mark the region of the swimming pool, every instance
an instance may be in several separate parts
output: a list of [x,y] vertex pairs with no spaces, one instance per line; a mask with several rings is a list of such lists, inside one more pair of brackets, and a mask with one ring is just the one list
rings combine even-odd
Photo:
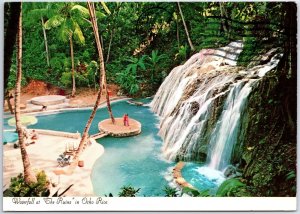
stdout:
[[[131,117],[142,123],[142,130],[141,134],[133,137],[117,138],[108,137],[98,140],[105,148],[104,154],[99,158],[95,164],[91,175],[94,187],[94,192],[98,195],[102,196],[111,193],[116,197],[120,191],[120,188],[125,185],[130,185],[135,188],[141,188],[137,196],[161,196],[164,194],[163,189],[168,184],[164,177],[167,168],[171,165],[176,165],[173,163],[167,162],[161,155],[162,139],[157,135],[158,131],[157,125],[159,122],[158,117],[154,115],[148,107],[131,105],[125,102],[120,102],[113,107],[116,116],[119,117],[128,112],[130,118]],[[117,112],[121,113],[118,116]]]
[[[122,117],[124,113],[128,113],[130,117],[139,121],[142,125],[142,131],[140,135],[132,137],[119,138],[108,137],[96,140],[104,146],[105,152],[95,163],[91,176],[95,194],[99,196],[103,196],[111,193],[116,197],[120,191],[120,188],[125,185],[130,185],[135,188],[140,188],[138,196],[161,196],[164,194],[163,189],[169,183],[164,179],[164,174],[167,168],[176,164],[166,161],[161,155],[162,140],[157,134],[158,130],[157,125],[159,122],[158,117],[146,106],[138,106],[129,104],[125,101],[120,101],[112,103],[113,113],[115,117]],[[58,131],[75,132],[82,132],[85,126],[91,110],[69,110],[53,114],[45,115],[37,115],[38,123],[27,128],[49,129]],[[98,122],[109,117],[108,113],[106,108],[100,108],[97,112],[90,129],[89,135],[94,134],[98,132]]]
[[[110,192],[116,197],[120,191],[121,187],[130,185],[136,189],[141,188],[137,196],[164,196],[165,192],[163,190],[167,185],[176,186],[172,182],[172,169],[176,163],[165,160],[162,154],[161,148],[163,143],[161,138],[157,135],[158,131],[159,118],[146,106],[139,106],[128,104],[125,100],[112,103],[113,113],[115,117],[121,117],[127,112],[130,118],[138,120],[142,125],[142,130],[141,134],[133,137],[118,138],[108,137],[96,140],[106,148],[104,153],[95,163],[91,174],[91,178],[95,194],[99,196],[109,195]],[[89,108],[84,110],[68,110],[57,113],[37,115],[38,123],[34,125],[28,126],[28,128],[45,129],[70,132],[82,132],[91,113]],[[213,193],[221,181],[219,177],[214,177],[209,170],[199,171],[199,165],[192,163],[188,164],[182,169],[182,174],[185,179],[200,190],[211,189]],[[106,107],[98,109],[90,129],[89,135],[98,133],[98,122],[108,118],[109,116]],[[7,126],[7,118],[4,122],[4,126]]]

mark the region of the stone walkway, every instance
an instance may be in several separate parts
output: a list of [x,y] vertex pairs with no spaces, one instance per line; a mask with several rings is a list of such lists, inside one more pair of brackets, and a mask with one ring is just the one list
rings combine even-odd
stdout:
[[173,177],[176,183],[182,187],[182,188],[187,187],[193,189],[197,190],[196,189],[196,188],[186,181],[182,176],[181,171],[185,164],[186,163],[181,161],[177,163],[173,170]]

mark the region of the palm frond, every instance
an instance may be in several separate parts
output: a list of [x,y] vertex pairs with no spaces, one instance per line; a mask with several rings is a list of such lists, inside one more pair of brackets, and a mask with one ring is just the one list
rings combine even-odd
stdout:
[[77,22],[73,22],[74,29],[73,33],[75,41],[80,44],[85,44],[85,38],[81,29],[78,23]]
[[48,29],[54,28],[59,26],[65,21],[65,17],[64,19],[63,17],[59,15],[56,15],[52,17],[45,22],[45,28]]
[[101,4],[104,9],[106,12],[106,13],[110,15],[111,13],[107,6],[106,5],[104,1],[101,1]]
[[58,36],[58,37],[61,41],[65,42],[69,41],[69,39],[71,32],[70,28],[67,27],[66,24],[67,26],[66,22],[63,22],[59,29]]
[[40,19],[42,17],[46,17],[48,14],[48,9],[44,8],[42,9],[35,9],[28,11],[28,16],[32,19]]
[[103,18],[107,16],[103,13],[98,11],[96,11],[96,16],[98,19],[102,19]]
[[74,14],[75,16],[76,12],[79,16],[77,16],[81,18],[84,17],[86,18],[89,17],[89,13],[88,9],[80,5],[76,5],[72,7],[70,12]]
[[57,196],[59,197],[63,196],[74,184],[70,184],[72,185],[68,186],[68,188],[67,188],[60,194]]

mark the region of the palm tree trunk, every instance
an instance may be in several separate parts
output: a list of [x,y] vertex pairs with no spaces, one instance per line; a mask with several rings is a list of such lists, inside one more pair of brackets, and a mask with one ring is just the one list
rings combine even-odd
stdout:
[[74,61],[73,45],[72,37],[72,33],[70,36],[70,50],[71,58],[72,74],[72,92],[71,96],[74,97],[76,92],[75,77]]
[[110,40],[108,49],[107,54],[106,63],[108,63],[110,54],[111,46],[113,38],[114,32],[114,30],[112,30],[110,36]]
[[5,98],[7,102],[8,106],[9,109],[11,114],[14,114],[13,107],[12,109],[11,100],[10,102],[11,98],[10,94],[8,90],[6,90],[5,94]]
[[190,46],[192,51],[196,50],[195,49],[190,38],[189,34],[184,18],[181,8],[180,4],[181,3],[177,2],[178,8],[181,16],[185,31],[188,41],[188,42]]
[[92,24],[94,32],[96,42],[99,58],[100,64],[100,68],[102,79],[102,83],[103,85],[100,84],[99,87],[104,87],[106,95],[106,99],[108,111],[112,122],[114,125],[115,121],[110,104],[110,101],[107,88],[106,78],[105,69],[104,60],[101,43],[99,36],[99,32],[96,20],[94,5],[93,3],[88,3],[89,11],[91,15]]
[[112,122],[114,125],[115,121],[114,116],[113,116],[111,107],[110,102],[108,91],[107,87],[106,78],[105,71],[103,74],[103,85],[105,90],[106,96],[107,108]]
[[227,36],[230,34],[228,33],[229,31],[227,28],[226,23],[226,19],[224,18],[227,18],[227,14],[223,4],[223,2],[219,2],[220,13],[221,17],[221,27],[223,28],[225,36]]
[[[94,118],[98,108],[99,103],[100,105],[100,100],[102,92],[102,87],[99,87],[99,89],[97,97],[95,104],[93,108],[93,110],[88,120],[84,129],[82,137],[77,151],[73,159],[73,167],[74,165],[76,166],[78,162],[78,160],[80,156],[83,151],[83,150],[86,145],[86,141],[88,137],[88,132],[90,128],[92,122]],[[99,82],[101,83],[101,79]]]
[[73,167],[77,165],[78,161],[79,158],[86,144],[86,141],[88,137],[88,132],[90,128],[92,122],[94,118],[99,105],[103,87],[102,85],[103,79],[105,72],[104,67],[104,63],[101,45],[100,43],[98,31],[96,31],[96,26],[97,26],[96,22],[94,4],[95,3],[87,2],[88,7],[94,32],[99,56],[100,65],[100,69],[99,88],[97,98],[91,114],[88,120],[84,129],[82,137],[77,151],[73,159],[73,163],[72,165]]
[[176,19],[176,24],[177,28],[176,29],[176,33],[178,45],[178,51],[180,48],[180,41],[179,30],[179,26],[178,19]]
[[42,16],[41,18],[42,26],[44,38],[45,47],[46,51],[46,55],[47,63],[48,67],[50,67],[50,59],[48,45],[47,37],[46,32],[44,25],[44,21]]
[[21,89],[22,69],[22,9],[21,9],[19,21],[18,35],[17,40],[17,48],[18,46],[17,55],[17,76],[15,94],[15,112],[16,126],[18,134],[19,140],[19,144],[22,158],[24,170],[24,179],[27,184],[33,183],[37,182],[37,181],[36,177],[31,168],[30,161],[27,153],[25,144],[24,139],[24,135],[20,119],[20,93]]

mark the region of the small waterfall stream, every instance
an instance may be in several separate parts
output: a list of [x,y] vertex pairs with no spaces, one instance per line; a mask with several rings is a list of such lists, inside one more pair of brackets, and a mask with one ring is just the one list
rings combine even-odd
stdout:
[[273,56],[269,62],[263,65],[257,65],[250,69],[246,69],[236,66],[236,61],[241,51],[243,46],[242,42],[239,41],[231,43],[225,47],[216,49],[204,49],[194,55],[184,64],[173,69],[160,87],[151,104],[151,109],[161,117],[159,134],[164,139],[163,152],[165,157],[170,160],[201,161],[206,161],[208,167],[221,171],[225,169],[230,163],[234,147],[240,139],[240,132],[243,128],[240,122],[244,112],[247,108],[247,101],[252,90],[267,72],[276,67],[282,54],[277,54]]
[[234,84],[227,97],[224,105],[222,114],[219,119],[213,132],[209,143],[212,147],[212,150],[208,154],[207,162],[209,162],[208,166],[214,169],[223,170],[226,166],[230,164],[230,161],[233,147],[238,138],[238,136],[240,129],[240,118],[241,114],[244,110],[245,106],[248,96],[251,91],[251,86],[254,81],[252,80],[247,83],[243,81]]

